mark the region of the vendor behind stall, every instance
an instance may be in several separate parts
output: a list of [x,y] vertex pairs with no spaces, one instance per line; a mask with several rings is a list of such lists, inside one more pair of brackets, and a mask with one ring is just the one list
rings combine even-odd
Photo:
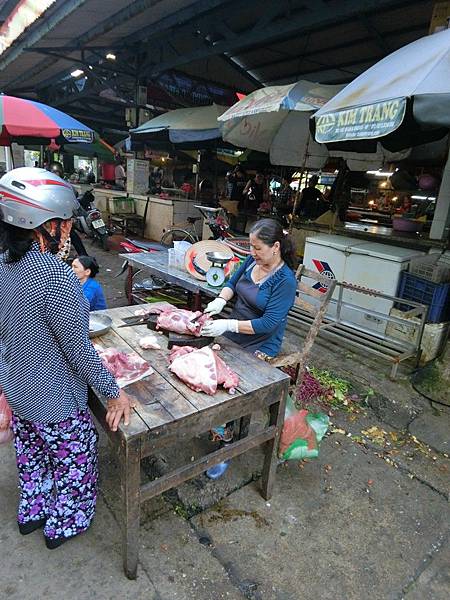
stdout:
[[254,179],[248,180],[243,192],[244,196],[246,199],[244,208],[248,213],[256,215],[257,211],[261,204],[269,202],[269,191],[267,183],[262,173],[257,172]]
[[208,304],[204,312],[212,316],[220,313],[228,301],[236,295],[236,302],[229,319],[219,319],[209,323],[203,327],[201,334],[214,337],[225,334],[238,344],[252,352],[259,351],[271,357],[276,356],[280,350],[287,321],[287,315],[294,302],[297,284],[293,270],[294,266],[294,250],[290,237],[285,234],[280,224],[272,219],[262,219],[254,224],[250,233],[251,256],[247,259],[224,287],[217,298]]
[[302,190],[301,197],[298,210],[298,214],[308,219],[313,220],[317,218],[327,210],[327,204],[321,191],[316,187],[319,181],[319,177],[315,175],[309,179],[308,186]]
[[[263,357],[275,357],[280,351],[287,322],[287,315],[295,301],[297,283],[294,272],[294,248],[289,236],[285,234],[282,227],[277,221],[270,219],[262,219],[254,224],[250,232],[250,240],[251,254],[221,291],[218,297],[207,305],[204,312],[212,316],[220,313],[228,301],[236,296],[236,302],[229,319],[218,319],[205,324],[201,331],[202,335],[214,337],[224,334],[232,340],[247,350]],[[225,443],[232,440],[232,430],[230,423],[213,431],[214,439],[218,439]],[[228,467],[228,463],[220,463],[206,471],[207,476],[213,479],[220,477]]]
[[291,187],[291,181],[292,181],[290,177],[284,176],[282,179],[281,185],[277,192],[275,202],[275,206],[276,210],[279,215],[284,215],[288,214],[292,211],[293,207],[294,197],[293,189]]

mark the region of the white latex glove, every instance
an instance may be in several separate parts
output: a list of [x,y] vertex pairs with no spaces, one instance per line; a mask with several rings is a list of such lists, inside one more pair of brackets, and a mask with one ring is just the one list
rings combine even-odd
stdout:
[[224,334],[225,332],[230,331],[238,334],[238,320],[234,319],[218,319],[213,321],[206,323],[201,330],[201,335],[209,337],[216,337]]
[[220,297],[219,297],[208,303],[205,309],[204,310],[204,314],[207,314],[211,316],[217,315],[222,312],[223,309],[226,304],[226,300]]

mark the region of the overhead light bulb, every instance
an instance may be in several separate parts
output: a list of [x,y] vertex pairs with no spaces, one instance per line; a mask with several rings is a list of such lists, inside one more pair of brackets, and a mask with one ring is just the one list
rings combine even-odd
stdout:
[[116,60],[116,55],[113,53],[107,53],[106,55],[106,59],[111,60]]
[[374,175],[380,177],[389,177],[393,175],[393,173],[391,172],[387,172],[376,170],[378,171],[373,170],[369,170],[365,172],[367,173],[366,174]]
[[70,73],[71,76],[75,78],[80,76],[80,75],[84,74],[84,71],[80,69],[76,69]]

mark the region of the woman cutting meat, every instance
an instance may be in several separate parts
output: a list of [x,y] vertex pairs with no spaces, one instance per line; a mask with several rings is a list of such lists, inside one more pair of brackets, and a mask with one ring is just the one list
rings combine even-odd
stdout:
[[0,179],[0,285],[2,292],[0,306],[0,385],[13,411],[13,428],[19,478],[20,496],[18,512],[18,526],[21,534],[26,535],[43,526],[46,548],[54,549],[88,528],[94,516],[97,490],[97,433],[87,407],[88,385],[108,398],[106,419],[111,429],[115,432],[121,419],[129,420],[130,404],[127,396],[119,388],[114,378],[105,368],[89,339],[89,304],[73,271],[56,256],[70,234],[72,213],[77,203],[71,186],[56,175],[51,175],[43,169],[19,168],[9,172]]
[[[293,271],[295,258],[293,245],[289,236],[285,235],[282,227],[276,220],[264,219],[255,223],[250,232],[250,242],[251,254],[221,291],[218,297],[208,304],[204,312],[212,316],[220,313],[228,301],[236,296],[236,302],[229,319],[218,319],[206,324],[202,329],[202,335],[216,337],[224,334],[232,340],[251,352],[272,357],[276,356],[280,350],[286,326],[288,313],[295,300],[297,282]],[[211,476],[227,467],[223,464],[214,466],[206,473]],[[223,441],[230,441],[232,433],[225,427],[222,437]]]

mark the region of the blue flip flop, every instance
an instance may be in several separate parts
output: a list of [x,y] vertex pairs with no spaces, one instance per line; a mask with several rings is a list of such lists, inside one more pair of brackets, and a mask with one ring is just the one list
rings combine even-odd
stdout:
[[225,473],[229,466],[230,462],[231,461],[226,461],[217,464],[208,469],[205,473],[207,477],[213,480],[216,480],[220,478]]

